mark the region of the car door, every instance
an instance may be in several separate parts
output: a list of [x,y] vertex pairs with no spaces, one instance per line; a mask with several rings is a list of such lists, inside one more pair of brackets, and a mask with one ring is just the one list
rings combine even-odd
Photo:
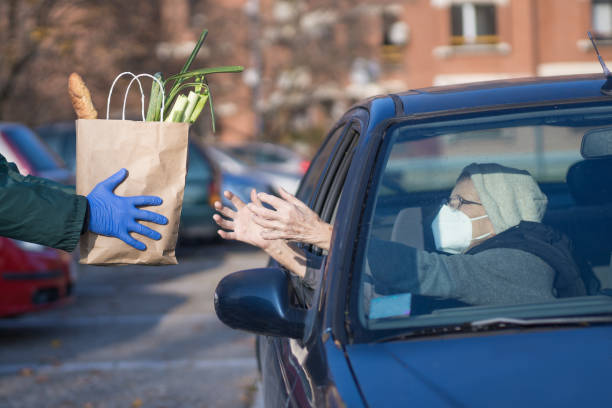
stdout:
[[[266,406],[316,406],[322,397],[320,383],[321,367],[315,362],[321,360],[313,355],[321,352],[315,341],[320,336],[314,336],[316,315],[320,313],[316,289],[310,299],[300,299],[298,295],[304,291],[294,291],[296,305],[307,308],[311,325],[303,340],[269,337],[260,337],[259,342],[259,355],[262,368],[262,376]],[[367,123],[367,116],[363,110],[358,110],[334,127],[313,161],[296,195],[301,200],[309,205],[325,222],[333,222],[336,205],[339,200],[346,177],[361,131]],[[325,265],[326,253],[314,246],[305,245],[301,248],[312,256],[321,258],[321,277]]]

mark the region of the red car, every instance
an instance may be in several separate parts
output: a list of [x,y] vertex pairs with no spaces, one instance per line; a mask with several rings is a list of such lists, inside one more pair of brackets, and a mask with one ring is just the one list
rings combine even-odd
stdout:
[[[0,237],[0,317],[16,315],[57,304],[69,298],[76,279],[76,264],[69,253],[35,244]],[[48,178],[64,184],[70,184],[75,180],[63,164],[31,130],[23,125],[0,123],[0,153],[10,162],[15,162],[21,173]]]
[[69,253],[35,244],[0,237],[0,317],[12,316],[41,309],[64,301],[70,298],[76,277],[76,264]]

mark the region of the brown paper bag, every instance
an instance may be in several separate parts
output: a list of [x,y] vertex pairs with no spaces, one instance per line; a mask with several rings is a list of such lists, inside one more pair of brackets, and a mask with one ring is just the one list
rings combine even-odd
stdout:
[[144,221],[138,221],[159,232],[163,237],[157,241],[132,233],[135,238],[143,242],[148,247],[144,252],[135,249],[117,238],[102,236],[87,231],[80,239],[80,262],[86,264],[177,264],[175,254],[187,167],[188,123],[144,122],[125,120],[97,120],[80,119],[76,121],[77,137],[77,194],[86,195],[98,184],[122,168],[128,169],[128,177],[114,190],[115,194],[122,196],[145,195],[153,195],[161,197],[163,201],[161,206],[141,207],[162,214],[168,218],[168,225],[160,225]]
[[158,241],[132,233],[135,238],[145,243],[147,249],[141,252],[116,238],[103,236],[88,232],[80,238],[80,264],[146,264],[150,265],[177,264],[175,253],[187,169],[188,123],[154,122],[124,120],[80,119],[76,121],[77,139],[77,194],[86,195],[98,184],[122,168],[126,168],[129,172],[126,178],[113,192],[119,196],[152,195],[161,197],[163,201],[161,206],[141,207],[161,214],[168,218],[168,225],[160,225],[145,221],[137,221],[161,233],[162,238]]

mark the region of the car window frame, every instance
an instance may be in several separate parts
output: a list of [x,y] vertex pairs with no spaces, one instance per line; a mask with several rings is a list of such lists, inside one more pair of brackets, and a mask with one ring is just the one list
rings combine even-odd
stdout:
[[[346,128],[348,121],[346,120],[342,120],[336,124],[328,134],[311,163],[299,186],[295,196],[303,202],[307,204],[309,208],[314,209],[314,204],[319,193],[325,175],[330,165],[337,147],[338,143],[336,142],[329,155],[325,160],[325,164],[319,174],[313,174],[316,168],[315,164],[320,160],[324,158],[320,157],[334,137],[337,131],[341,131],[338,141],[341,140],[344,134],[347,130]],[[310,197],[304,197],[306,187],[309,183],[310,179],[314,179],[314,186]]]
[[[343,156],[338,158],[339,164],[334,175],[330,186],[325,197],[318,198],[323,202],[320,214],[321,219],[329,224],[338,205],[343,188],[347,178],[348,172],[357,148],[361,134],[361,124],[357,121],[352,121],[348,127],[348,132],[344,135],[347,140],[347,144],[346,149],[342,152],[337,152]],[[354,133],[349,135],[350,131]]]
[[[318,205],[321,210],[317,213],[320,217],[323,211],[328,211],[329,217],[335,210],[339,202],[353,158],[360,140],[367,125],[367,116],[364,121],[363,114],[362,115],[348,116],[346,120],[341,120],[329,134],[331,135],[338,130],[342,132],[333,149],[322,172],[318,176],[317,188],[310,203],[314,206]],[[302,249],[322,258],[320,267],[321,275],[313,294],[311,305],[307,310],[304,334],[302,342],[308,342],[316,332],[315,328],[323,311],[324,290],[327,271],[326,265],[327,257],[319,248],[303,244]],[[349,131],[354,131],[354,135],[347,138]],[[323,145],[319,151],[323,150]]]

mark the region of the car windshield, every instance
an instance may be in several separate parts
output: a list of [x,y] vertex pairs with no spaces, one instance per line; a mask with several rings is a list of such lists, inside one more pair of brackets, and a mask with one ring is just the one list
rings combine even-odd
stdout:
[[255,145],[235,146],[228,148],[231,155],[251,165],[268,165],[281,164],[291,160],[296,155],[288,149],[281,146],[278,146],[262,144],[263,145]]
[[38,172],[49,171],[55,170],[63,166],[63,165],[39,139],[33,132],[26,128],[16,127],[8,127],[2,130],[8,142],[13,145],[20,155],[24,156],[33,169]]
[[50,125],[44,126],[36,129],[36,132],[51,149],[62,158],[67,168],[76,173],[76,131],[73,123]]
[[458,325],[479,320],[503,317],[520,319],[612,314],[612,265],[612,157],[584,160],[580,153],[583,135],[591,129],[612,129],[612,108],[590,107],[492,115],[488,113],[443,120],[428,119],[397,124],[390,127],[373,183],[364,227],[365,251],[359,260],[360,268],[357,302],[352,302],[361,327],[372,334],[421,327]]
[[222,148],[210,147],[209,146],[208,151],[209,154],[224,171],[233,172],[237,173],[246,171],[246,165],[242,162],[225,151]]

